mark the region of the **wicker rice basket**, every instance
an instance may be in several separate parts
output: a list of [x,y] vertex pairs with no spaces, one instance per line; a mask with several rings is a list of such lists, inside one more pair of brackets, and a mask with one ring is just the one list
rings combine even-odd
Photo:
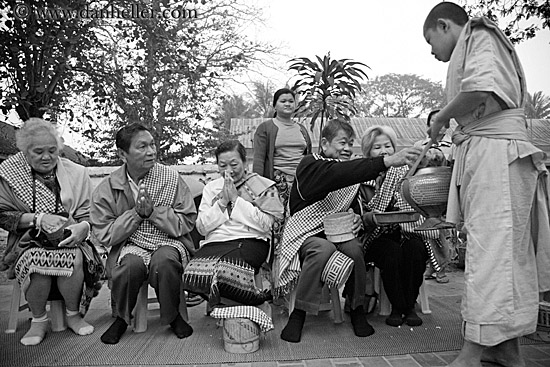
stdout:
[[258,325],[249,319],[245,318],[231,318],[223,320],[223,330],[224,348],[227,352],[234,353],[251,353],[256,351],[259,349],[260,329]]
[[442,218],[446,211],[452,171],[451,167],[429,167],[418,169],[417,168],[432,143],[431,141],[424,149],[422,153],[402,181],[400,190],[403,197],[414,209],[423,215],[426,219],[423,224],[416,228],[415,231],[449,228],[455,227],[452,224],[444,222]]

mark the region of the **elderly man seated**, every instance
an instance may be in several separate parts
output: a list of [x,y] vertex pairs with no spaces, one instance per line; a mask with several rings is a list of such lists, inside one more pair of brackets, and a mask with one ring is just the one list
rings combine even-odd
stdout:
[[188,187],[177,172],[156,162],[156,149],[153,137],[148,129],[140,124],[130,124],[119,130],[116,135],[116,144],[118,153],[124,164],[101,182],[92,195],[91,220],[94,233],[101,243],[110,248],[107,264],[107,274],[111,284],[112,298],[116,305],[117,318],[100,339],[107,344],[116,344],[124,333],[132,317],[131,313],[136,304],[140,287],[146,280],[154,288],[160,305],[161,323],[170,325],[177,338],[189,337],[193,331],[190,325],[185,322],[179,312],[180,292],[182,285],[182,272],[189,260],[188,250],[193,249],[190,233],[194,226],[196,215],[196,209]]
[[[300,342],[307,312],[314,314],[318,314],[323,285],[321,275],[330,257],[338,250],[354,260],[353,270],[346,283],[344,293],[351,301],[351,321],[355,335],[359,337],[366,337],[373,334],[374,330],[368,322],[363,308],[366,284],[366,266],[361,242],[356,238],[340,243],[334,243],[328,240],[324,228],[324,219],[331,214],[348,211],[356,203],[359,183],[373,179],[391,166],[399,166],[412,163],[419,156],[420,148],[407,148],[392,156],[350,160],[355,134],[352,127],[347,121],[333,120],[327,122],[321,133],[321,153],[306,156],[301,160],[296,172],[296,179],[291,191],[289,204],[291,216],[285,226],[282,240],[276,252],[277,259],[275,292],[277,296],[283,296],[296,289],[295,306],[281,335],[282,340],[296,343]],[[361,221],[359,215],[355,215],[353,233],[356,237],[360,230]]]

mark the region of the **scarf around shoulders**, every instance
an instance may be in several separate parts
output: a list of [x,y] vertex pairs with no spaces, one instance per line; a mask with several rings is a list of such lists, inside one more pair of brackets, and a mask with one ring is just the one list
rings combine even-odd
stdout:
[[360,185],[356,184],[329,193],[325,198],[314,203],[297,212],[289,218],[284,230],[281,242],[276,250],[276,260],[274,265],[275,293],[276,296],[282,296],[290,293],[297,283],[301,270],[301,266],[299,258],[299,250],[306,239],[324,231],[323,221],[326,216],[332,214],[346,211],[350,206],[357,194]]
[[[401,194],[400,190],[402,180],[410,169],[406,166],[390,167],[387,171],[385,178],[380,187],[370,201],[366,205],[367,211],[387,212],[393,199],[395,203],[395,207],[402,211],[412,211],[414,210]],[[413,235],[422,237],[424,239],[438,238],[439,234],[437,230],[430,231],[414,232],[414,228],[420,225],[424,222],[425,218],[421,215],[419,220],[411,223],[405,222],[398,225],[402,232],[407,237]],[[363,246],[365,250],[377,238],[383,234],[396,228],[393,224],[392,226],[378,226],[371,232],[365,235],[363,241]],[[366,183],[367,185],[374,186],[374,180]]]
[[[257,207],[262,211],[278,219],[282,219],[283,215],[283,206],[280,200],[278,192],[275,186],[275,182],[256,173],[245,173],[242,179],[234,183],[240,197]],[[220,191],[213,199],[212,205],[221,198],[222,194]]]

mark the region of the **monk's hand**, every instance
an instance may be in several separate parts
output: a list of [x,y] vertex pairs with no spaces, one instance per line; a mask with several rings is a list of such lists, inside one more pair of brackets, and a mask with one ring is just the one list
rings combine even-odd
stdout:
[[362,220],[360,215],[354,213],[352,209],[350,209],[347,211],[354,214],[354,220],[352,226],[352,232],[355,237],[357,237],[360,231],[363,227],[363,225]]
[[64,230],[70,235],[59,243],[59,247],[74,247],[85,240],[89,233],[90,225],[85,222],[77,223],[67,226]]
[[422,150],[420,147],[409,147],[403,149],[396,153],[392,155],[384,157],[384,163],[387,168],[392,166],[397,167],[405,165],[412,166],[421,154]]
[[450,120],[448,119],[444,119],[440,118],[440,113],[436,113],[436,114],[432,116],[430,126],[428,129],[427,133],[430,138],[435,142],[437,141],[440,130],[444,127],[449,128],[450,124]]
[[140,217],[145,218],[149,218],[153,211],[154,207],[152,200],[144,184],[141,184],[139,188],[138,197],[136,205],[136,210]]

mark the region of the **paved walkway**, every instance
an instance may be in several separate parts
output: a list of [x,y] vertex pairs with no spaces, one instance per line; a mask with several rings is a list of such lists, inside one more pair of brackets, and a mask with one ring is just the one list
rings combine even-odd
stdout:
[[[447,366],[456,356],[459,351],[445,351],[447,352],[412,354],[408,354],[396,356],[366,357],[325,359],[302,360],[278,362],[279,361],[265,362],[217,364],[206,366],[210,367],[315,367],[325,367],[329,366],[340,367],[432,367]],[[525,345],[521,347],[521,351],[526,361],[526,367],[550,367],[550,342],[545,344]],[[455,270],[449,273],[450,282],[446,284],[438,284],[433,280],[427,281],[429,294],[434,297],[439,296],[460,295],[462,290],[463,272],[459,270]],[[12,289],[12,285],[0,285],[0,311],[8,311]],[[105,297],[103,301],[107,302],[106,293],[101,291],[100,298]],[[546,340],[550,339],[548,333],[540,333]],[[483,367],[497,366],[493,364],[484,363]],[[95,302],[102,302],[97,298],[92,304],[92,309]],[[204,367],[206,365],[198,365]]]

